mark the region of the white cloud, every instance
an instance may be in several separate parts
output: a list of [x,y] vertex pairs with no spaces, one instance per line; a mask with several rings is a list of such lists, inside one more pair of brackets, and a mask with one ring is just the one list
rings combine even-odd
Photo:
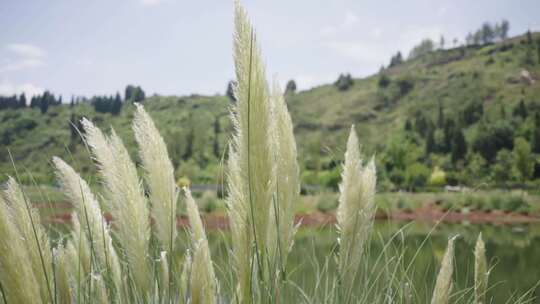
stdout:
[[447,11],[448,11],[448,7],[444,6],[442,6],[438,8],[437,13],[438,16],[441,17],[445,15],[446,15]]
[[365,41],[330,41],[326,43],[327,47],[353,60],[357,63],[363,64],[370,63],[378,65],[386,60],[388,56],[387,49],[380,45],[376,43],[372,43]]
[[140,3],[144,6],[154,6],[162,3],[164,1],[160,0],[140,0]]
[[13,43],[8,45],[4,48],[8,51],[7,59],[3,65],[0,65],[0,73],[10,72],[15,71],[23,70],[38,67],[44,65],[45,51],[37,46],[29,44]]
[[340,32],[348,30],[354,27],[358,24],[360,20],[358,16],[355,14],[351,12],[347,12],[341,22],[337,24],[324,26],[320,31],[320,35],[327,36],[334,35]]
[[44,65],[44,62],[40,60],[36,59],[23,59],[21,60],[14,60],[2,66],[0,66],[0,73],[7,72],[23,70],[25,69],[38,67]]
[[34,45],[28,44],[17,43],[7,44],[6,49],[20,57],[27,58],[31,58],[35,59],[37,58],[41,58],[45,56],[45,52],[40,48]]
[[30,83],[22,84],[15,84],[7,82],[2,82],[4,83],[0,83],[0,96],[6,96],[19,95],[23,93],[28,97],[41,94],[44,92],[44,89],[40,87]]

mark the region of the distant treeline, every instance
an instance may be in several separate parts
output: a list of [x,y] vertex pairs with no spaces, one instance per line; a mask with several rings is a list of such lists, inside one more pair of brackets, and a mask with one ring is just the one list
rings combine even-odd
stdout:
[[[70,103],[70,106],[80,103],[88,103],[92,105],[96,112],[105,113],[110,113],[117,116],[121,111],[123,102],[142,102],[146,97],[144,90],[140,86],[128,85],[125,89],[124,100],[118,91],[115,95],[107,96],[107,95],[87,97],[78,97],[72,96]],[[25,94],[9,96],[0,96],[0,110],[10,109],[39,108],[42,113],[46,113],[50,106],[57,106],[63,104],[61,95],[57,96],[47,90],[43,94],[32,96],[29,105]]]

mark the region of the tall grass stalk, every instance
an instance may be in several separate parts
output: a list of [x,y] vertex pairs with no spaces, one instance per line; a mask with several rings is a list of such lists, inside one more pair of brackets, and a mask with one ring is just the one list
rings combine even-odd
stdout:
[[474,275],[474,286],[475,300],[475,304],[486,304],[487,292],[489,272],[485,252],[485,246],[484,242],[482,238],[482,234],[480,233],[477,240],[475,247],[474,254],[475,258]]
[[448,240],[447,248],[444,255],[441,263],[441,267],[438,275],[436,281],[432,298],[431,304],[445,304],[449,303],[450,295],[452,290],[453,284],[452,277],[453,273],[454,253],[454,245],[456,237],[453,237]]
[[86,134],[85,138],[98,164],[105,188],[107,206],[110,210],[115,220],[115,231],[121,244],[134,286],[142,298],[146,298],[150,294],[152,286],[152,272],[149,265],[150,227],[149,208],[135,167],[121,140],[114,131],[107,137],[96,127],[89,120],[83,119],[82,123]]
[[376,173],[374,161],[370,160],[367,165],[363,166],[363,160],[361,155],[357,136],[353,125],[348,139],[342,175],[342,181],[339,187],[340,191],[339,202],[337,213],[337,225],[339,232],[339,265],[340,281],[344,291],[342,300],[347,303],[350,299],[350,294],[353,287],[366,243],[369,237],[373,222],[374,215],[376,207],[374,203],[374,199],[376,179]]
[[47,302],[48,297],[43,298],[40,291],[40,285],[36,275],[41,275],[40,271],[34,273],[33,264],[29,263],[32,252],[28,251],[26,247],[28,241],[24,239],[14,223],[13,214],[10,213],[2,196],[0,195],[0,283],[2,287],[3,298],[8,303],[40,303]]
[[184,188],[187,214],[190,222],[191,247],[193,250],[193,258],[191,261],[191,275],[189,280],[191,295],[191,303],[196,304],[211,303],[215,303],[217,298],[217,282],[210,254],[208,242],[200,216],[198,208],[193,198],[189,189]]
[[28,253],[28,260],[36,277],[39,287],[42,301],[54,301],[52,282],[52,253],[50,249],[48,237],[46,232],[42,226],[40,218],[36,209],[30,205],[30,203],[24,194],[19,185],[12,177],[9,177],[4,195],[7,202],[7,206],[14,224],[18,230],[20,236],[24,241],[25,249]]
[[90,189],[89,185],[78,175],[74,169],[58,157],[53,157],[53,163],[56,168],[56,174],[62,191],[75,207],[74,218],[76,218],[75,227],[80,227],[84,231],[85,239],[90,244],[84,246],[89,247],[90,262],[94,263],[94,272],[98,273],[102,273],[114,284],[110,285],[115,288],[109,291],[109,295],[114,298],[121,289],[121,271],[118,256],[114,247],[109,226],[103,215],[98,201]]

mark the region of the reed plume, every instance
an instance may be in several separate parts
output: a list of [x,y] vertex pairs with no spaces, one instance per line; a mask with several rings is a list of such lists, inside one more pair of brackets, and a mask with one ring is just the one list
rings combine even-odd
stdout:
[[28,260],[39,285],[40,294],[43,301],[53,301],[52,260],[52,253],[47,234],[42,224],[38,213],[28,200],[22,191],[18,183],[11,177],[9,176],[5,193],[5,198],[8,204],[8,209],[11,214],[11,217],[22,239],[28,253]]
[[[105,275],[113,282],[115,291],[119,291],[121,287],[121,270],[116,250],[113,246],[109,225],[104,218],[98,201],[90,189],[89,185],[76,173],[76,171],[61,159],[57,157],[53,157],[53,163],[56,168],[56,175],[62,191],[74,206],[75,216],[77,219],[76,225],[81,226],[88,241],[91,252],[97,262],[95,272],[105,272]],[[115,292],[111,291],[111,296]]]
[[341,283],[344,287],[347,295],[351,290],[357,272],[361,261],[363,251],[371,230],[373,223],[374,214],[376,209],[374,199],[376,180],[376,171],[373,159],[369,161],[367,165],[363,166],[357,135],[352,125],[348,140],[342,174],[342,180],[339,187],[340,191],[339,202],[337,213],[337,225],[339,233],[339,270]]
[[441,263],[441,267],[438,275],[436,281],[431,301],[431,304],[448,304],[452,288],[453,263],[454,257],[454,244],[456,237],[456,235],[448,240],[447,248],[444,255]]
[[156,234],[164,250],[172,251],[177,233],[176,228],[176,205],[178,193],[174,177],[174,170],[168,154],[167,147],[163,139],[160,135],[151,118],[140,104],[136,104],[136,110],[133,122],[133,128],[136,140],[139,146],[139,152],[143,167],[145,171],[145,178],[150,194],[151,209],[152,215],[155,220]]
[[49,301],[48,295],[44,299],[40,293],[40,285],[36,276],[37,274],[41,279],[41,272],[34,272],[33,264],[29,263],[30,259],[29,255],[33,254],[27,250],[27,240],[22,237],[14,222],[13,215],[8,210],[6,203],[0,194],[0,282],[2,289],[3,296],[8,303],[45,303]]
[[299,168],[297,160],[297,153],[296,144],[293,132],[293,125],[284,97],[276,81],[273,87],[271,99],[272,112],[271,127],[275,166],[274,177],[275,192],[270,217],[270,225],[268,229],[268,241],[269,251],[272,256],[271,260],[278,259],[281,263],[281,269],[285,268],[288,254],[292,248],[297,227],[294,226],[295,206],[299,198],[300,188]]
[[184,188],[186,206],[187,214],[189,219],[190,227],[191,243],[193,254],[191,269],[190,285],[191,297],[190,303],[197,304],[212,303],[216,303],[217,283],[209,249],[208,242],[200,216],[198,208],[188,188]]
[[152,277],[149,265],[149,250],[150,232],[149,211],[142,187],[137,174],[136,168],[131,159],[121,140],[113,130],[108,138],[87,119],[83,119],[82,123],[86,134],[85,138],[98,164],[100,173],[104,182],[108,206],[114,218],[116,227],[115,231],[121,244],[130,269],[129,270],[135,284],[136,291],[144,298],[150,293]]
[[242,187],[243,195],[249,203],[250,221],[258,259],[257,263],[261,266],[266,249],[266,238],[272,198],[272,189],[274,164],[272,159],[270,121],[271,116],[270,101],[264,67],[259,48],[256,41],[254,31],[248,19],[247,14],[243,7],[236,0],[235,9],[234,58],[237,84],[234,88],[236,100],[232,113],[235,132],[233,139],[233,149],[237,156],[240,175],[240,182],[246,186]]
[[242,182],[238,156],[229,146],[229,157],[227,163],[228,170],[227,175],[227,184],[228,194],[226,202],[232,241],[232,252],[233,268],[236,274],[238,283],[237,285],[236,296],[241,303],[247,302],[251,296],[250,285],[251,275],[253,271],[251,267],[251,249],[252,237],[250,232],[249,215],[250,208],[248,199],[245,195],[245,186]]
[[475,259],[474,280],[475,304],[486,304],[486,297],[488,282],[489,272],[487,266],[485,251],[485,246],[484,242],[482,238],[482,234],[480,233],[477,240],[475,247],[474,253]]

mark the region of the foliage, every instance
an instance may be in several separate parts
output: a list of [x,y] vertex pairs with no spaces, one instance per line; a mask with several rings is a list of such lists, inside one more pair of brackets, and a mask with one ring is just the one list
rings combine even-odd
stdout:
[[126,101],[131,102],[141,102],[145,100],[146,96],[145,97],[145,93],[143,90],[140,86],[128,85],[125,89],[125,93],[124,97]]
[[338,89],[340,91],[345,91],[349,89],[354,83],[354,82],[351,75],[347,73],[348,74],[340,74],[338,78],[334,84]]
[[482,124],[473,142],[473,149],[484,157],[489,162],[493,161],[498,152],[503,149],[507,149],[511,150],[513,146],[514,129],[506,122],[502,121],[490,124]]

